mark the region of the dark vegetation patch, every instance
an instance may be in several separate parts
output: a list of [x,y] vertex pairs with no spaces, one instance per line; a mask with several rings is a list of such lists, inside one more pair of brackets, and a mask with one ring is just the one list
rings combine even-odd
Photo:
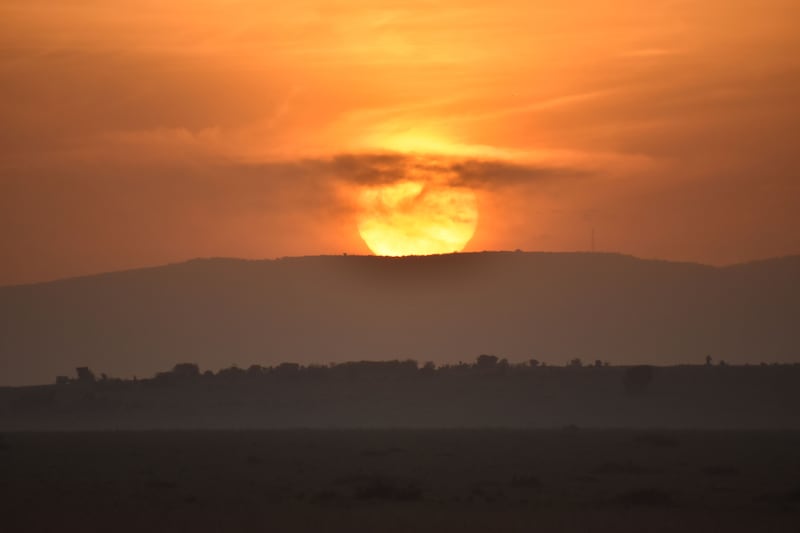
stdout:
[[713,465],[702,468],[702,472],[709,476],[721,477],[738,475],[741,471],[737,468],[729,465]]
[[157,489],[173,489],[178,487],[177,483],[171,481],[159,480],[150,480],[145,483],[146,488]]
[[784,505],[791,504],[800,504],[800,485],[790,490],[765,493],[758,497],[757,501]]
[[333,483],[337,485],[346,485],[363,484],[368,482],[374,479],[375,475],[369,475],[361,473],[357,473],[355,474],[351,474],[338,477],[333,480]]
[[678,440],[668,435],[657,432],[645,432],[635,435],[633,439],[636,444],[653,447],[662,448],[674,448],[680,445],[679,444]]
[[516,488],[520,488],[535,489],[541,488],[542,484],[540,479],[536,476],[532,475],[524,475],[520,476],[514,476],[511,481],[511,486]]
[[644,506],[655,507],[670,506],[674,504],[674,497],[672,493],[661,489],[653,488],[642,488],[624,492],[618,495],[617,502],[630,506]]
[[394,448],[380,449],[366,449],[361,451],[361,456],[368,457],[382,457],[391,455],[395,454],[404,453],[406,450],[400,448],[392,447]]
[[494,482],[486,481],[480,481],[473,486],[470,493],[470,499],[472,500],[477,499],[482,500],[488,503],[493,503],[499,501],[504,500],[506,496],[504,490]]
[[312,502],[317,503],[328,503],[336,501],[340,498],[340,494],[334,490],[320,490],[313,493],[310,498]]
[[608,462],[599,466],[592,471],[594,474],[617,475],[632,475],[643,474],[649,472],[649,469],[633,463],[631,462]]
[[354,492],[355,497],[360,500],[413,501],[418,501],[422,499],[422,491],[414,482],[403,482],[382,477],[374,477],[367,482],[357,485]]
[[710,487],[711,491],[715,493],[720,493],[728,495],[736,494],[740,490],[735,487],[728,485],[723,485],[715,484]]
[[784,492],[783,495],[787,502],[794,503],[800,503],[800,486],[799,486],[791,490]]
[[[196,363],[180,363],[150,379],[122,379],[97,376],[87,367],[76,368],[76,377],[59,376],[57,384],[31,387],[11,387],[0,389],[0,430],[204,429],[381,428],[408,426],[481,428],[498,424],[517,429],[555,426],[578,439],[592,439],[593,428],[641,427],[640,435],[627,434],[646,446],[673,447],[678,444],[668,427],[705,425],[704,419],[733,428],[759,427],[767,414],[777,427],[798,428],[798,421],[791,407],[800,401],[800,365],[708,367],[688,365],[662,368],[594,365],[589,368],[576,360],[563,367],[540,364],[537,360],[516,364],[484,353],[473,364],[421,365],[416,361],[358,361],[306,366],[295,363],[202,371]],[[399,443],[368,439],[347,450],[370,457],[394,453],[390,447]],[[758,392],[740,416],[730,419],[724,406],[739,405],[742,388]],[[659,393],[651,396],[647,382],[652,371],[658,373]],[[627,399],[618,404],[623,380],[629,393],[643,397]],[[421,409],[420,398],[425,398],[426,409]],[[321,412],[331,413],[320,419]]]

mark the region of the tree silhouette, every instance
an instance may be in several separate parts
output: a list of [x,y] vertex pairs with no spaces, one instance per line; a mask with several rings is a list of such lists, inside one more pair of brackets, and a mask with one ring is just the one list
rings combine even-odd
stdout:
[[171,371],[173,375],[183,377],[198,377],[200,374],[199,365],[192,363],[180,363],[175,365]]
[[483,354],[479,355],[476,361],[476,367],[483,369],[492,369],[496,367],[498,363],[498,356]]
[[77,367],[76,372],[78,377],[77,379],[79,383],[94,383],[96,380],[94,373],[87,367]]

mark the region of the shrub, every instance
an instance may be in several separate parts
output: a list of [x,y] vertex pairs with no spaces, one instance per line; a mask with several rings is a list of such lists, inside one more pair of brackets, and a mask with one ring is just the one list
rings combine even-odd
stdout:
[[524,475],[522,476],[515,476],[512,478],[511,485],[512,487],[523,488],[540,488],[542,484],[539,478],[535,476],[531,475]]
[[713,466],[709,466],[702,469],[703,473],[710,476],[733,476],[739,474],[739,469],[735,467],[731,466],[721,465],[715,465]]
[[653,488],[644,488],[632,490],[622,493],[618,497],[618,501],[626,505],[635,506],[668,506],[674,503],[673,495],[665,490]]
[[656,447],[669,448],[673,448],[678,446],[679,442],[674,438],[664,434],[656,432],[647,432],[636,435],[634,438],[635,443]]
[[388,479],[376,477],[364,484],[356,487],[355,494],[356,498],[362,500],[381,500],[404,501],[416,501],[422,498],[422,490],[413,483],[398,483]]

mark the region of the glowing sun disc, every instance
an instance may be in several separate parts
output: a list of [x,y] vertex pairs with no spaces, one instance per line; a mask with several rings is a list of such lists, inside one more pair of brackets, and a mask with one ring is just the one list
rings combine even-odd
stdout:
[[392,184],[365,188],[360,195],[361,212],[358,224],[359,233],[371,251],[377,255],[392,256],[422,255],[457,252],[462,250],[474,235],[478,217],[477,201],[474,192],[467,189],[443,186],[428,186],[416,181],[406,181]]

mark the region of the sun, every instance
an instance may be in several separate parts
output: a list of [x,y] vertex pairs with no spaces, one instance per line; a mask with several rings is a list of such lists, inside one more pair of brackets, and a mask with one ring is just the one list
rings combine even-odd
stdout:
[[465,188],[410,180],[395,183],[368,187],[362,190],[359,198],[361,211],[358,226],[359,233],[371,251],[377,255],[390,256],[424,255],[457,252],[462,250],[474,235],[478,219],[477,199],[474,192]]

